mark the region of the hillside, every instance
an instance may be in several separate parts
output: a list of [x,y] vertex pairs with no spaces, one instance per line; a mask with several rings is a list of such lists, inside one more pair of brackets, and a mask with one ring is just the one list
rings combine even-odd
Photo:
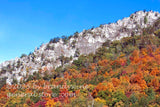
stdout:
[[[27,56],[25,54],[20,58],[16,58],[15,60],[3,62],[0,66],[1,82],[0,105],[6,107],[23,107],[40,107],[53,107],[57,106],[76,107],[82,106],[85,107],[89,106],[93,107],[136,107],[134,106],[143,107],[156,107],[160,106],[160,33],[160,15],[158,12],[148,11],[150,12],[139,11],[128,17],[111,24],[101,25],[99,27],[86,30],[80,33],[76,32],[73,36],[51,39],[49,43],[41,45],[39,49],[36,48],[34,52]],[[7,85],[5,82],[6,79]]]
[[3,62],[5,63],[0,64],[0,72],[1,78],[3,77],[7,77],[6,83],[11,84],[15,78],[19,81],[22,79],[25,80],[27,79],[27,75],[31,75],[35,72],[39,72],[39,69],[43,69],[47,68],[49,71],[62,65],[66,65],[70,64],[74,61],[73,60],[77,59],[79,55],[83,55],[81,54],[87,55],[91,53],[95,53],[96,49],[97,49],[102,46],[103,43],[109,40],[112,41],[121,39],[121,38],[135,35],[139,35],[142,33],[142,29],[147,27],[153,24],[160,16],[159,12],[148,11],[150,12],[138,11],[128,17],[121,20],[119,20],[115,23],[108,24],[104,25],[100,25],[99,27],[86,30],[80,33],[76,32],[72,35],[68,37],[57,38],[51,39],[49,43],[43,44],[38,48],[35,48],[34,52],[29,54],[28,56],[24,55],[23,54],[21,58],[15,58],[14,60]]

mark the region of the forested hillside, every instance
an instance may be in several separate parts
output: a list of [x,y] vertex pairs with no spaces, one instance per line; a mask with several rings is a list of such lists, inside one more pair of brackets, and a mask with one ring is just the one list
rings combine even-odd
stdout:
[[[95,54],[91,53],[88,55],[80,55],[76,61],[75,59],[71,65],[62,65],[49,72],[47,68],[41,69],[32,75],[28,75],[27,81],[23,81],[21,80],[19,84],[15,79],[12,85],[5,85],[1,88],[0,93],[0,103],[1,107],[159,107],[160,105],[160,20],[157,20],[153,25],[143,29],[140,35],[133,35],[129,37],[125,37],[119,40],[109,41],[111,40],[106,41],[98,50],[96,50]],[[61,58],[62,62],[65,58]]]

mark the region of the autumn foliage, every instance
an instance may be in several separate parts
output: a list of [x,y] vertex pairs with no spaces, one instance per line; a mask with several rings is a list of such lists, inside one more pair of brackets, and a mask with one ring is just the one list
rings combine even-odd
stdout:
[[[102,106],[106,107],[111,106],[109,107],[117,106],[115,107],[133,106],[142,107],[154,105],[155,106],[160,106],[160,49],[159,44],[151,44],[147,45],[143,48],[139,48],[139,45],[135,45],[141,42],[141,40],[138,36],[136,42],[134,42],[134,46],[133,50],[129,50],[128,46],[133,42],[128,42],[126,48],[121,49],[121,52],[117,52],[118,49],[115,50],[116,47],[114,42],[108,50],[104,47],[98,50],[95,55],[91,54],[87,56],[81,56],[76,62],[76,63],[66,67],[60,67],[51,71],[53,75],[46,73],[46,77],[42,76],[38,79],[30,80],[20,84],[5,85],[1,88],[0,93],[0,106],[3,107],[57,107],[69,107],[73,106],[77,107],[81,106],[85,107],[89,105],[92,106],[98,107]],[[38,96],[29,96],[25,95],[11,96],[11,94],[9,98],[8,93],[14,94],[19,93],[38,94]],[[121,43],[115,43],[117,44],[124,44],[132,38],[128,38],[124,40],[126,41],[121,41]],[[43,75],[43,72],[48,72],[46,67],[40,71]],[[19,85],[23,86],[23,88],[15,88]],[[125,49],[128,49],[128,53],[127,53]],[[108,57],[108,55],[111,56],[113,57]],[[155,36],[151,38],[156,38]]]

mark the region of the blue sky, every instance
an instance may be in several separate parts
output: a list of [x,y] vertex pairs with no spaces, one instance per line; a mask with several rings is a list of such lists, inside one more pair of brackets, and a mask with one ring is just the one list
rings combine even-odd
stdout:
[[77,31],[80,32],[84,29],[88,29],[93,26],[97,27],[101,24],[109,23],[110,22],[114,22],[125,17],[128,17],[130,14],[140,10],[147,10],[160,11],[160,0],[0,0],[0,63],[6,60],[14,59],[15,57],[19,57],[23,53],[29,54],[29,53],[34,51],[35,47],[39,47],[43,43],[47,43],[50,39],[58,36],[60,37],[63,35],[70,35]]

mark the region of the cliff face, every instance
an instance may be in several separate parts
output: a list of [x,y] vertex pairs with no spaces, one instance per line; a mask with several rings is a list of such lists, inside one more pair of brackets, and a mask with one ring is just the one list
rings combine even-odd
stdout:
[[36,48],[33,53],[27,56],[25,56],[21,58],[16,58],[13,60],[7,61],[0,64],[0,78],[8,77],[7,78],[6,82],[10,85],[15,77],[19,82],[22,77],[24,80],[27,75],[32,75],[35,71],[36,73],[39,69],[43,69],[46,68],[50,70],[57,67],[62,65],[66,65],[72,63],[73,60],[77,59],[79,55],[84,54],[95,53],[96,49],[97,49],[102,46],[102,44],[108,40],[112,41],[114,40],[118,40],[124,37],[135,35],[138,35],[142,33],[142,29],[151,26],[160,16],[159,12],[152,12],[154,11],[146,12],[140,11],[130,15],[130,17],[125,18],[121,20],[119,20],[115,23],[103,25],[100,25],[99,27],[87,30],[85,30],[80,33],[76,33],[71,37],[66,40],[67,39],[61,39],[55,42],[56,41],[51,41],[48,43],[41,45],[39,49]]

